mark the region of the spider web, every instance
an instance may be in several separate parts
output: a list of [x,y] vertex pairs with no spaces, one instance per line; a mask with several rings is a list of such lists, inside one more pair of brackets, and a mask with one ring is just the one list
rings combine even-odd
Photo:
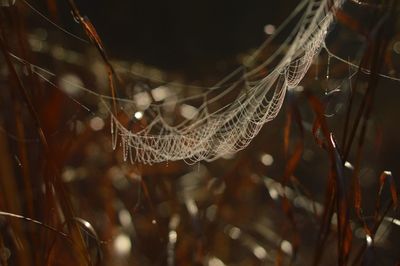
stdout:
[[[212,87],[200,89],[199,93],[179,97],[177,91],[191,91],[193,87],[180,84],[160,85],[150,91],[146,90],[135,94],[113,97],[102,94],[66,80],[71,86],[97,97],[109,113],[113,148],[122,147],[124,160],[148,164],[170,161],[184,160],[188,165],[201,161],[212,161],[224,155],[235,153],[247,147],[251,141],[266,123],[274,119],[278,113],[284,100],[286,91],[297,87],[309,68],[314,58],[324,45],[325,38],[334,20],[334,11],[342,5],[345,0],[303,0],[272,37],[259,47],[253,55],[246,60],[244,65],[236,70]],[[265,60],[260,61],[259,55],[272,40],[300,12],[301,18],[286,39],[274,53]],[[43,68],[29,63],[33,72],[47,82],[51,82],[48,77],[56,75]],[[137,78],[135,74],[120,66],[116,66],[117,71],[125,77],[133,76]],[[119,112],[115,112],[110,105],[117,103]],[[26,61],[14,56],[14,58],[27,65]],[[200,103],[196,107],[193,102]]]
[[[234,102],[224,106],[213,112],[209,112],[207,99],[197,111],[194,119],[185,121],[178,125],[172,126],[167,123],[159,111],[151,123],[142,130],[136,131],[129,130],[119,122],[116,116],[111,111],[111,133],[113,137],[113,144],[115,149],[119,138],[123,150],[124,158],[148,164],[166,161],[184,160],[188,163],[195,163],[202,160],[211,161],[216,159],[223,155],[234,153],[245,148],[257,134],[264,124],[275,118],[282,105],[286,90],[297,87],[312,63],[313,58],[320,50],[333,19],[329,1],[310,1],[304,15],[301,20],[299,29],[288,50],[277,66],[263,78],[250,82],[243,82],[241,92]],[[265,68],[266,64],[260,66],[245,74],[245,78],[250,79],[260,71],[260,67]],[[336,9],[342,1],[335,1]]]

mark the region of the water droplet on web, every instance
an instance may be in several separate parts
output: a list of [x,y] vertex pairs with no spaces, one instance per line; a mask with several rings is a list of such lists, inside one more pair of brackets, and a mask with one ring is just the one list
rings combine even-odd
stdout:
[[264,32],[268,35],[272,35],[275,31],[276,29],[274,25],[270,24],[266,25],[264,28]]
[[138,120],[142,119],[143,117],[143,112],[137,111],[139,112],[135,112],[134,115],[134,117]]
[[328,55],[327,65],[326,76],[327,81],[330,77],[330,69],[331,57],[332,56]]
[[345,84],[341,84],[338,80],[330,79],[327,83],[327,85],[325,89],[325,95],[323,100],[325,104],[325,116],[327,117],[331,117],[337,114],[339,114],[343,112],[345,106],[350,93],[349,85]]
[[16,154],[14,157],[17,163],[18,167],[22,167],[22,164],[18,156]]

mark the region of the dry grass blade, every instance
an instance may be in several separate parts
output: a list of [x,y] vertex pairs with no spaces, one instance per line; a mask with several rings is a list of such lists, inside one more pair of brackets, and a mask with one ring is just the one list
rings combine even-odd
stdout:
[[[397,208],[398,204],[398,191],[397,186],[393,178],[392,174],[388,171],[383,171],[379,178],[379,187],[377,191],[376,202],[375,210],[373,218],[373,223],[367,231],[366,234],[367,239],[359,249],[357,252],[352,264],[353,265],[358,265],[361,259],[363,264],[367,265],[372,262],[375,256],[372,255],[374,246],[374,238],[377,231],[387,215],[390,211]],[[389,188],[391,196],[391,200],[385,204],[383,210],[381,207],[381,201],[383,197],[382,193],[385,185],[385,184],[389,183]]]
[[0,211],[0,216],[4,216],[12,218],[18,219],[31,223],[38,225],[44,228],[52,231],[63,237],[72,243],[73,243],[72,239],[66,234],[63,232],[51,226],[45,224],[39,221],[24,216],[11,213],[2,211]]
[[[45,191],[46,203],[49,207],[47,215],[49,220],[51,210],[58,209],[60,215],[59,220],[65,218],[74,217],[69,197],[65,190],[66,190],[60,179],[59,168],[56,154],[52,145],[50,145],[46,137],[44,125],[47,125],[47,119],[52,117],[43,117],[37,110],[31,95],[35,93],[30,93],[24,85],[11,59],[7,42],[13,40],[0,37],[0,47],[9,71],[9,79],[12,85],[10,89],[16,87],[28,109],[42,145],[44,152],[43,156],[44,162],[42,166]],[[77,253],[80,257],[80,260],[83,264],[90,263],[85,248],[82,238],[75,224],[68,223],[68,228],[71,236],[75,243],[74,247]],[[21,40],[23,37],[22,29],[15,24],[17,37]],[[35,78],[31,71],[27,73],[31,78],[32,84],[37,85],[32,80]],[[2,33],[4,37],[4,26],[2,21],[1,29]],[[32,179],[33,174],[31,171],[30,178]],[[22,41],[18,42],[23,46],[24,45]],[[31,256],[22,256],[27,259]],[[34,91],[34,85],[31,89]],[[17,15],[16,19],[20,19]],[[31,255],[36,256],[36,254]]]
[[[282,179],[283,186],[286,186],[294,176],[294,173],[301,159],[303,153],[304,147],[304,130],[302,124],[302,119],[293,96],[289,94],[289,109],[287,113],[287,117],[285,126],[284,131],[284,153],[287,157],[287,161]],[[282,207],[284,212],[288,218],[295,232],[295,233],[292,237],[293,252],[292,261],[293,263],[295,261],[298,250],[300,243],[300,236],[298,232],[293,209],[292,204],[284,193],[282,200]],[[294,120],[297,127],[299,131],[299,136],[292,154],[289,154],[290,134],[293,129],[292,126],[292,120]],[[281,257],[283,253],[279,250],[277,262],[279,266],[282,261]]]
[[[329,132],[328,126],[325,120],[324,113],[324,107],[316,97],[309,94],[306,95],[316,116],[313,128],[314,137],[319,144],[327,150],[329,156],[330,166],[328,181],[328,185],[324,207],[324,212],[321,223],[317,246],[316,255],[314,261],[314,265],[318,265],[322,255],[323,248],[330,231],[331,225],[331,221],[334,211],[335,206],[336,204],[336,209],[338,229],[338,265],[346,265],[350,251],[352,236],[349,222],[348,197],[346,189],[346,183],[344,175],[344,164],[341,159],[341,155],[334,139],[333,134]],[[318,131],[324,137],[318,136]]]
[[380,214],[379,214],[381,206],[381,200],[383,191],[385,184],[389,183],[389,187],[392,201],[393,207],[395,210],[398,206],[398,192],[397,187],[391,172],[389,171],[383,171],[380,176],[379,179],[379,187],[377,195],[375,211],[374,217],[375,223],[379,221],[380,219]]
[[116,92],[114,82],[114,76],[119,80],[117,75],[112,65],[109,60],[105,49],[100,37],[97,32],[94,26],[87,17],[83,17],[74,1],[75,0],[68,0],[70,7],[75,18],[81,25],[84,31],[91,41],[93,45],[97,48],[107,68],[109,84],[110,89],[112,98],[113,98],[113,102],[114,114],[117,114],[117,104],[115,99],[116,97]]

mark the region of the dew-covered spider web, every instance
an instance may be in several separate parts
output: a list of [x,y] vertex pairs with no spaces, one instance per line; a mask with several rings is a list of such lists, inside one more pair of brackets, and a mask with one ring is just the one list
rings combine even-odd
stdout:
[[[137,83],[132,90],[117,88],[117,96],[110,96],[85,87],[81,84],[65,80],[72,87],[97,98],[109,115],[113,148],[122,147],[124,160],[148,164],[170,161],[183,160],[190,164],[202,161],[212,161],[222,156],[235,153],[247,147],[264,125],[276,117],[283,103],[286,91],[296,88],[307,72],[315,56],[320,52],[334,19],[335,10],[342,7],[344,0],[303,0],[286,20],[265,43],[244,61],[243,65],[216,84],[207,88],[201,88],[152,80],[149,84],[138,89]],[[295,19],[299,20],[278,48],[265,59],[260,55],[276,36],[287,30],[288,26]],[[52,72],[38,66],[29,63],[32,71],[47,82],[51,82]],[[122,66],[114,65],[116,72],[122,80],[138,79],[137,75],[133,74]],[[27,64],[24,60],[14,56],[15,59]]]

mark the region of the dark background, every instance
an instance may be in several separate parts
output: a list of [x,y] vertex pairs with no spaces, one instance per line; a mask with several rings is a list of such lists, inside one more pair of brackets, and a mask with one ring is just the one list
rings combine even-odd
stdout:
[[[224,64],[225,59],[230,61],[240,53],[259,46],[266,38],[263,28],[266,24],[279,25],[299,1],[267,1],[263,0],[243,1],[196,1],[154,1],[118,1],[118,5],[113,1],[101,1],[77,1],[83,15],[87,16],[93,23],[104,42],[111,56],[125,60],[142,61],[146,64],[153,65],[168,70],[184,71],[188,74],[211,73],[217,68],[216,63]],[[69,13],[61,14],[63,22],[75,28],[76,32],[80,32],[79,24],[72,25]],[[69,10],[63,7],[58,10]]]

